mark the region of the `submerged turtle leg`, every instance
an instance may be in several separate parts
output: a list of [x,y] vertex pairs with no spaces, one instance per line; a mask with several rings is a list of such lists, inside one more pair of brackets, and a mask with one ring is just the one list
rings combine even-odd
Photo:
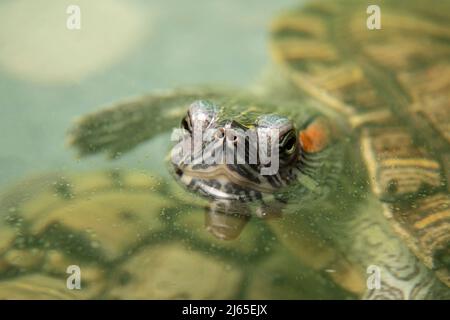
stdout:
[[361,136],[363,156],[367,166],[373,192],[383,204],[383,212],[393,229],[408,246],[413,253],[430,269],[434,270],[441,281],[450,287],[450,265],[449,261],[450,236],[449,232],[450,200],[448,189],[449,182],[445,176],[449,166],[445,159],[445,148],[435,151],[439,154],[434,156],[413,139],[408,129],[400,125],[396,124],[389,126],[365,128]]
[[124,152],[132,149],[139,144],[159,134],[179,126],[179,120],[193,101],[200,99],[219,99],[228,95],[223,90],[200,88],[194,89],[176,90],[160,94],[154,94],[127,101],[119,102],[99,111],[84,116],[75,123],[68,133],[68,141],[70,145],[76,148],[80,156],[105,152],[112,158],[120,156]]
[[363,294],[365,287],[365,280],[359,268],[351,262],[313,226],[312,226],[298,214],[287,214],[281,219],[267,220],[270,226],[278,234],[282,235],[280,239],[292,252],[296,256],[307,266],[313,269],[327,273],[332,280],[344,289],[359,297]]
[[[306,265],[314,269],[328,273],[329,277],[340,286],[359,297],[366,299],[403,299],[448,298],[450,291],[438,280],[433,271],[426,268],[395,233],[383,215],[380,203],[375,197],[369,197],[369,201],[364,201],[353,207],[339,209],[348,212],[329,222],[326,227],[318,220],[307,219],[320,212],[312,208],[303,208],[301,214],[297,212],[285,215],[283,219],[268,220],[269,225],[277,234],[281,235],[280,240]],[[332,211],[329,215],[336,213]]]
[[361,266],[361,274],[365,274],[366,282],[365,292],[361,297],[365,299],[447,299],[450,293],[446,287],[438,280],[433,271],[424,266],[401,239],[399,239],[381,213],[382,209],[376,198],[372,197],[368,202],[361,204],[357,215],[345,225],[343,232],[348,236],[347,240],[341,239],[339,245],[347,249],[349,260]]

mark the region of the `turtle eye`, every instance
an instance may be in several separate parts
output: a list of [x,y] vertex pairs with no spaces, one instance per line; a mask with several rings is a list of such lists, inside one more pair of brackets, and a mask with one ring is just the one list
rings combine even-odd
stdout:
[[189,115],[186,115],[181,122],[181,127],[189,132],[192,132],[192,129],[190,120]]
[[188,116],[189,117],[187,120],[189,125],[191,129],[197,127],[201,129],[205,129],[215,118],[218,112],[218,107],[211,102],[203,100],[198,100],[189,105]]
[[281,149],[282,147],[283,152],[290,155],[291,154],[295,151],[297,143],[297,140],[295,134],[292,132],[291,132],[286,135],[281,144]]

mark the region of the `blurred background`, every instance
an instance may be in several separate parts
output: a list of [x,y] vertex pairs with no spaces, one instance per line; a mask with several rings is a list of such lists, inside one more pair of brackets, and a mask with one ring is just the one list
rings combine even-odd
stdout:
[[[157,89],[163,89],[195,84],[212,83],[241,86],[253,83],[269,60],[266,35],[269,22],[276,13],[300,1],[290,0],[230,0],[226,1],[212,0],[180,1],[168,0],[69,0],[1,0],[0,5],[0,126],[0,188],[35,173],[59,170],[77,171],[85,168],[128,165],[145,168],[160,167],[161,157],[152,159],[155,148],[164,147],[161,139],[157,139],[116,161],[108,163],[102,155],[77,162],[74,152],[65,146],[65,132],[75,118],[121,99],[142,94]],[[68,30],[65,23],[69,16],[66,12],[68,5],[78,5],[81,10],[81,30]]]

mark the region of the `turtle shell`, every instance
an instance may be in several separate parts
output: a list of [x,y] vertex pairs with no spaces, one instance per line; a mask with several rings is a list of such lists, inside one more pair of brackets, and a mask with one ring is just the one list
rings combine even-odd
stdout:
[[426,266],[435,271],[441,281],[450,286],[450,55],[450,2],[440,1],[372,1],[381,9],[381,30],[371,30],[367,28],[367,4],[359,1],[332,2],[318,1],[281,15],[273,23],[271,29],[271,49],[273,56],[297,88],[320,101],[350,128],[359,142],[373,193],[381,201],[385,218],[389,221],[394,231]]
[[[280,245],[274,234],[262,222],[250,225],[240,239],[230,242],[218,240],[204,231],[203,200],[190,197],[177,185],[149,173],[140,171],[107,170],[106,171],[64,174],[50,174],[29,179],[6,191],[0,198],[0,299],[177,299],[284,298],[288,299],[311,298],[350,298],[351,294],[340,289],[323,275],[303,265]],[[67,268],[72,265],[79,266],[81,273],[81,290],[69,290],[65,284],[69,276]]]

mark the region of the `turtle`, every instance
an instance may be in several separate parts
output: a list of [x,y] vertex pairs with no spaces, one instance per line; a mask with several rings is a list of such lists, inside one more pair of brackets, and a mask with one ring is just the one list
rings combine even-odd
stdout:
[[174,178],[193,196],[208,199],[206,227],[215,236],[225,240],[239,237],[252,217],[260,217],[292,252],[311,268],[324,272],[342,288],[362,298],[373,299],[403,299],[448,298],[450,293],[450,200],[449,196],[450,184],[450,62],[449,3],[435,1],[431,6],[428,1],[373,1],[382,12],[381,29],[373,30],[366,25],[368,8],[363,2],[349,1],[316,1],[288,10],[273,20],[270,30],[270,51],[274,63],[266,69],[258,83],[247,88],[219,88],[212,86],[180,89],[152,94],[113,104],[107,108],[82,117],[69,131],[69,143],[76,148],[81,156],[103,152],[115,158],[158,134],[180,126],[180,131],[170,137],[177,141],[172,148],[170,169]]
[[[276,240],[274,234],[264,224],[251,226],[246,234],[236,242],[224,242],[213,237],[206,237],[200,222],[203,218],[200,202],[196,203],[186,196],[179,186],[150,171],[113,168],[82,172],[58,172],[38,175],[20,182],[0,195],[0,209],[3,215],[0,224],[0,299],[262,299],[327,299],[352,297],[321,274],[303,264]],[[80,289],[69,286],[75,284],[69,278],[79,267]]]
[[[114,159],[161,133],[173,144],[169,165],[174,180],[184,187],[187,205],[202,201],[206,209],[206,229],[225,243],[239,241],[255,224],[268,226],[263,232],[271,233],[305,266],[325,276],[346,292],[364,299],[448,299],[450,295],[450,208],[450,105],[450,64],[449,3],[435,1],[373,1],[381,10],[381,30],[367,28],[367,5],[357,0],[343,1],[315,1],[286,11],[273,20],[270,29],[270,51],[274,62],[264,72],[259,82],[247,88],[222,88],[204,86],[159,92],[111,104],[107,108],[81,117],[69,131],[69,143],[83,156],[104,152]],[[215,161],[220,150],[232,153],[231,162]],[[207,136],[196,145],[195,132]],[[180,127],[170,138],[168,133],[175,127]]]

